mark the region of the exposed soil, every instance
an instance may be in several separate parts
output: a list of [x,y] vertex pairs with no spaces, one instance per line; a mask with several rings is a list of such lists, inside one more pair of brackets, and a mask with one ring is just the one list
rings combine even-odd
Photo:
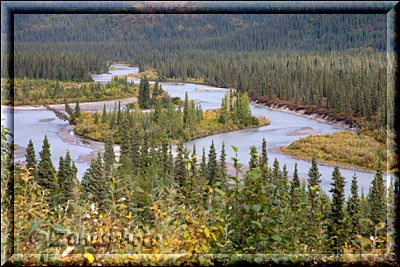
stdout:
[[335,120],[331,118],[327,115],[316,113],[306,114],[304,109],[295,110],[289,109],[291,108],[287,105],[280,105],[272,104],[260,103],[257,101],[252,101],[251,104],[262,107],[283,112],[284,112],[309,118],[322,122],[328,123],[337,126],[342,127],[346,129],[353,131],[357,129],[351,124],[346,123],[346,121],[342,120]]
[[310,127],[303,127],[301,128],[300,128],[294,131],[290,132],[287,133],[288,136],[306,135],[314,134],[319,132],[319,131]]
[[210,87],[201,87],[199,88],[194,89],[199,92],[209,91],[216,92],[225,92],[231,90],[226,88]]
[[40,122],[49,122],[55,120],[55,118],[45,118],[47,119],[42,119],[38,121]]

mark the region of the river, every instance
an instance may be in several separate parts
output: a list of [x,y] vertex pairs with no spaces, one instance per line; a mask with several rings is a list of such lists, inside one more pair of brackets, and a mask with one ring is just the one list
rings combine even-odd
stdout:
[[[317,134],[331,133],[343,130],[344,128],[297,115],[269,109],[251,104],[252,114],[259,117],[267,117],[271,124],[267,126],[224,133],[197,139],[186,142],[188,149],[192,149],[192,145],[196,144],[197,152],[201,156],[202,147],[206,148],[206,155],[208,155],[208,149],[213,139],[219,157],[223,141],[225,144],[228,162],[232,162],[231,157],[235,156],[231,145],[237,146],[239,162],[246,166],[250,158],[249,147],[254,144],[261,153],[262,138],[265,138],[267,142],[269,166],[272,166],[274,159],[278,159],[281,169],[286,163],[289,176],[293,175],[294,165],[297,161],[299,178],[306,179],[311,163],[308,161],[295,159],[280,153],[275,153],[273,149],[288,145],[293,141],[307,135],[296,135],[296,131],[305,127]],[[90,154],[93,150],[84,142],[77,138],[73,143],[65,143],[60,137],[60,132],[68,123],[57,119],[52,112],[45,110],[5,110],[1,109],[9,128],[14,128],[14,139],[16,144],[23,147],[27,146],[29,139],[33,141],[37,157],[38,159],[45,133],[50,141],[53,164],[58,168],[59,157],[64,155],[68,148],[78,169],[78,177],[81,178],[88,167],[87,163],[80,161],[79,157]],[[186,83],[177,83],[167,82],[161,84],[164,90],[168,92],[172,97],[179,97],[183,99],[186,91],[190,98],[199,102],[204,110],[219,108],[226,91],[213,91],[211,86]],[[345,191],[347,196],[350,192],[351,178],[355,172],[358,177],[359,190],[364,187],[364,193],[368,194],[368,189],[375,173],[341,168],[340,172],[346,179]],[[95,81],[106,83],[110,80],[111,75],[117,75],[133,73],[138,73],[138,68],[113,64],[114,69],[105,74],[92,75]],[[321,175],[321,188],[329,194],[332,173],[333,167],[318,164]],[[22,161],[25,157],[19,157],[14,161]],[[136,78],[128,81],[139,82]],[[55,119],[50,121],[42,121],[46,119]]]

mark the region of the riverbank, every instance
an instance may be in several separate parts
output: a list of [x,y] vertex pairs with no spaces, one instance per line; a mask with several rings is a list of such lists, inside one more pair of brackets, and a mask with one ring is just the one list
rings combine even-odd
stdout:
[[345,121],[341,120],[336,120],[331,118],[327,115],[317,114],[319,113],[306,114],[304,109],[300,110],[296,110],[290,109],[291,108],[287,105],[282,105],[272,104],[260,103],[260,102],[256,100],[252,100],[251,103],[252,104],[256,106],[267,108],[273,110],[279,111],[292,114],[316,120],[322,122],[330,124],[336,126],[341,127],[347,130],[354,131],[352,132],[357,131],[357,129],[354,125],[346,123]]
[[[110,109],[114,108],[114,104],[120,102],[122,107],[129,103],[136,102],[138,98],[134,97],[130,97],[128,98],[116,99],[93,102],[85,102],[79,103],[79,104],[81,111],[91,111],[102,110],[104,106],[104,104],[106,105],[106,109]],[[47,108],[42,105],[32,106],[27,105],[21,106],[11,106],[1,105],[1,109],[8,110],[12,110],[17,111],[21,110],[25,111],[30,110],[47,110]],[[57,110],[64,110],[65,108],[65,104],[51,104],[49,106]],[[75,107],[75,103],[69,103],[69,104],[73,109]]]

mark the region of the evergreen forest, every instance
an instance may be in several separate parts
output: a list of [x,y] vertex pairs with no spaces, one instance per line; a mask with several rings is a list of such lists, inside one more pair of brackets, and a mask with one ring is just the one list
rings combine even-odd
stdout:
[[[72,127],[72,133],[86,142],[102,142],[102,152],[92,153],[89,166],[82,177],[78,176],[78,159],[67,146],[55,165],[52,158],[55,149],[45,128],[40,152],[34,151],[38,146],[30,139],[27,144],[14,144],[14,133],[2,124],[1,135],[1,243],[1,262],[16,265],[171,265],[288,264],[383,263],[395,266],[398,236],[396,229],[399,185],[397,164],[394,124],[395,90],[388,72],[392,71],[387,44],[387,19],[385,14],[14,14],[14,34],[2,33],[2,40],[14,40],[12,54],[2,53],[1,95],[2,107],[9,106],[17,112],[34,107],[44,112],[52,111],[63,123],[60,127]],[[252,104],[317,118],[329,123],[340,123],[348,130],[322,135],[308,135],[293,141],[289,146],[273,148],[294,158],[310,160],[306,177],[299,177],[297,162],[294,169],[268,155],[271,148],[265,138],[249,147],[249,162],[239,162],[237,146],[223,143],[220,151],[212,139],[207,147],[186,146],[185,141],[240,130],[245,131],[272,124],[269,119],[253,113]],[[186,93],[184,98],[172,97],[163,87],[166,83],[187,83],[211,86],[225,92],[218,109],[206,110]],[[341,167],[364,169],[374,174],[369,188],[360,188],[359,176],[343,177]],[[138,67],[139,73],[110,77],[113,64]],[[81,109],[83,103],[115,100],[114,107],[89,111]],[[324,190],[319,167],[321,163],[333,165],[328,190]],[[108,83],[96,82],[92,75],[109,73]],[[17,146],[24,146],[23,161],[15,162]],[[350,195],[345,193],[345,184],[351,184]],[[123,99],[131,99],[130,103],[120,106]],[[227,151],[235,153],[228,159]]]

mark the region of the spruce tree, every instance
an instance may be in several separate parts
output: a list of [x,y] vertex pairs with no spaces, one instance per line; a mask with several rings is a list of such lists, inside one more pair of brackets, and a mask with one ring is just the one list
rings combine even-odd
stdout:
[[318,170],[316,154],[314,152],[312,159],[312,165],[308,173],[309,178],[308,179],[308,189],[310,202],[311,206],[310,211],[310,221],[312,224],[315,216],[316,209],[317,211],[318,209],[318,193],[319,191],[317,187],[319,186],[321,181],[320,179],[321,175]]
[[256,146],[252,145],[254,146],[250,146],[250,156],[249,167],[249,171],[255,170],[258,166],[258,160],[259,162],[258,155],[258,154]]
[[170,168],[172,168],[172,166],[168,166],[168,141],[166,135],[164,134],[163,136],[161,150],[161,162],[163,170],[163,173],[168,174],[170,173]]
[[344,223],[345,211],[344,207],[345,201],[344,189],[345,183],[345,179],[341,174],[338,167],[336,165],[332,174],[332,178],[333,182],[331,184],[332,188],[329,190],[332,194],[332,198],[331,209],[329,215],[330,222],[328,225],[328,233],[331,238],[335,238],[335,246],[338,254],[338,251],[342,245],[344,241],[344,232],[343,234],[345,228]]
[[186,129],[188,124],[189,108],[189,103],[188,94],[186,90],[185,95],[184,105],[183,114],[183,120],[184,126]]
[[346,208],[347,214],[349,218],[349,233],[352,235],[359,234],[359,230],[360,208],[360,201],[358,193],[357,177],[355,173],[354,174],[352,178],[351,189],[350,188],[351,194],[347,202],[347,206]]
[[220,176],[222,184],[225,184],[228,176],[227,172],[226,155],[225,147],[225,143],[223,141],[222,145],[220,159]]
[[273,175],[272,180],[274,183],[279,183],[280,177],[280,171],[279,162],[276,157],[274,160],[273,166],[273,170],[272,175]]
[[203,177],[207,177],[207,166],[205,153],[205,149],[203,146],[202,156],[202,160],[200,164],[200,171]]
[[267,170],[268,168],[268,163],[267,148],[267,144],[265,138],[263,138],[262,145],[262,151],[260,159],[260,163],[259,164],[262,168],[264,165]]
[[94,124],[97,125],[98,123],[98,115],[97,110],[94,115]]
[[70,116],[73,114],[73,110],[72,109],[67,102],[65,98],[64,99],[65,112]]
[[105,103],[103,107],[102,118],[102,123],[106,123],[108,122],[107,117],[107,113],[106,106]]
[[381,161],[379,158],[377,170],[373,180],[371,183],[372,184],[368,198],[369,203],[370,217],[374,225],[376,225],[381,222],[386,222],[387,213],[386,200],[386,192],[384,184],[383,175],[381,165]]
[[87,197],[91,195],[94,201],[98,203],[102,211],[104,211],[106,206],[107,201],[109,198],[109,185],[104,175],[104,170],[100,153],[98,153],[97,159],[92,159],[89,169],[87,169],[82,179],[82,185],[84,188]]
[[29,170],[30,176],[36,178],[37,172],[37,167],[36,165],[37,163],[35,155],[35,152],[32,140],[30,138],[26,151],[26,169]]
[[72,161],[69,150],[67,152],[63,161],[62,162],[62,157],[60,157],[60,166],[58,174],[59,195],[59,204],[64,205],[73,197],[72,193],[73,193],[72,189],[74,184],[73,181],[75,171],[72,164]]
[[282,175],[280,181],[281,185],[280,192],[282,196],[288,193],[288,173],[286,164],[284,164],[282,172]]
[[106,139],[104,157],[104,170],[107,178],[108,177],[112,174],[111,173],[112,166],[115,162],[115,158],[114,147],[113,137],[111,132],[109,132]]
[[192,160],[191,167],[192,176],[195,180],[197,177],[197,159],[196,150],[196,146],[197,145],[193,144],[193,149],[191,159]]
[[38,184],[44,188],[50,190],[50,194],[55,192],[56,186],[55,173],[55,169],[52,162],[51,158],[50,145],[47,138],[47,135],[45,135],[43,143],[42,150],[39,154],[40,156],[40,160],[38,164],[38,171],[37,176]]
[[140,166],[140,157],[141,159],[140,152],[140,146],[139,133],[137,128],[135,126],[133,133],[130,152],[131,153],[130,157],[131,161],[131,169],[136,173]]
[[211,144],[208,156],[207,171],[207,180],[209,184],[209,185],[213,185],[218,179],[218,172],[219,172],[218,168],[218,164],[216,158],[217,156],[213,140],[212,139],[212,144]]
[[299,193],[300,187],[300,180],[298,176],[297,163],[295,163],[293,178],[291,182],[290,192],[291,200],[291,206],[293,207],[299,203],[300,201],[298,191]]
[[308,188],[313,187],[320,184],[321,182],[321,178],[320,180],[321,175],[319,172],[317,164],[317,160],[315,152],[313,154],[312,161],[312,165],[308,173],[309,178],[308,181]]
[[184,142],[180,141],[177,146],[177,156],[175,160],[175,168],[174,166],[175,172],[175,179],[178,184],[182,187],[185,184],[187,175],[187,171],[185,167],[185,162],[183,161],[184,153],[183,143]]

